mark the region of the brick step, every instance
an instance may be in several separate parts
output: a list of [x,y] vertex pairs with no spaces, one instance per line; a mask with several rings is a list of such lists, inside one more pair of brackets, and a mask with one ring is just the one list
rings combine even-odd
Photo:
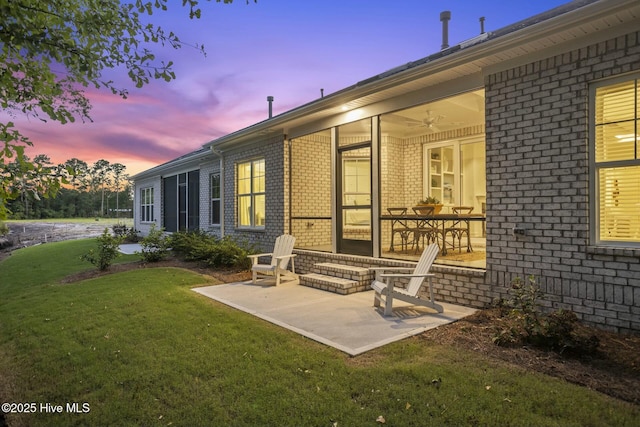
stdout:
[[367,268],[327,262],[314,264],[311,273],[300,276],[300,284],[344,295],[369,290],[373,277],[373,273]]
[[370,281],[373,279],[373,273],[367,268],[334,263],[316,263],[313,268],[314,272],[325,275],[354,280],[359,282]]
[[332,276],[318,273],[309,273],[300,276],[300,284],[306,286],[345,295],[366,290],[358,281],[345,278]]

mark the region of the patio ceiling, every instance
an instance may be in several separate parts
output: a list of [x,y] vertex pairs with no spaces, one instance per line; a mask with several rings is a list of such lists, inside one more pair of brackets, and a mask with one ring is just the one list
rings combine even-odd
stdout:
[[485,119],[484,110],[484,90],[477,90],[442,99],[426,104],[382,115],[381,119],[384,132],[397,134],[411,135],[435,133],[460,128],[484,124]]

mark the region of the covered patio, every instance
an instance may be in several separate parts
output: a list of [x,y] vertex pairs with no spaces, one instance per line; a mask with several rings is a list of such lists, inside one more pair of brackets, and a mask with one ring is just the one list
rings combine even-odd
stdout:
[[[437,238],[442,244],[443,252],[436,263],[482,269],[486,268],[486,229],[485,225],[486,203],[486,160],[484,116],[484,89],[468,91],[384,114],[368,116],[365,111],[353,112],[352,122],[290,139],[289,149],[289,196],[288,229],[296,238],[296,249],[378,257],[388,259],[414,261],[418,259],[427,234],[425,225],[430,221],[398,220],[401,215],[413,216],[416,209],[428,198],[436,206],[431,219],[442,226]],[[463,222],[450,218],[463,211],[474,220]],[[460,247],[460,235],[464,238],[465,248]],[[397,230],[401,224],[406,231]],[[459,230],[464,223],[464,234]]]

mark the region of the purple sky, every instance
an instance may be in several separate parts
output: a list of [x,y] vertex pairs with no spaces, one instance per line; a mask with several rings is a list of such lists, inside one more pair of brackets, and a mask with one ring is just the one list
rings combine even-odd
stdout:
[[[274,96],[274,115],[278,114],[319,98],[321,87],[327,95],[392,68],[438,52],[442,42],[439,15],[442,10],[451,10],[449,44],[453,45],[480,34],[479,17],[486,16],[485,31],[492,31],[565,3],[561,0],[483,0],[261,0],[247,5],[245,0],[235,0],[233,4],[202,2],[203,14],[201,20],[188,20],[188,9],[181,8],[181,0],[170,0],[169,11],[154,13],[152,20],[173,31],[185,42],[205,44],[206,57],[190,47],[179,49],[153,47],[160,59],[174,61],[177,80],[170,82],[156,81],[141,89],[131,88],[128,99],[124,100],[106,91],[87,90],[93,106],[92,115],[93,123],[76,123],[61,125],[18,118],[11,119],[35,144],[28,154],[48,154],[57,164],[75,156],[91,164],[99,159],[123,163],[131,175],[189,152],[216,138],[267,118],[267,96]],[[123,86],[131,87],[123,70],[114,70],[111,77]]]

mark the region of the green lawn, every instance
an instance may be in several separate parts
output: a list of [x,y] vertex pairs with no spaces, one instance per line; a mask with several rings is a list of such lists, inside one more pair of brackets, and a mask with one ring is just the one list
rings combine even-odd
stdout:
[[[36,414],[7,416],[10,425],[38,425],[255,426],[375,426],[380,415],[392,426],[466,425],[635,426],[640,418],[640,408],[552,378],[532,373],[470,353],[441,346],[428,346],[418,338],[404,340],[354,358],[191,292],[192,287],[205,284],[207,279],[190,271],[167,268],[140,269],[70,284],[59,284],[61,278],[92,266],[78,258],[95,243],[91,239],[47,244],[17,251],[0,264],[0,402],[36,403]],[[45,403],[63,406],[63,414],[45,413]],[[67,413],[66,403],[78,403],[77,410],[89,409],[87,413]],[[135,256],[121,257],[118,262],[135,260]],[[431,382],[437,377],[442,379],[439,388]]]

